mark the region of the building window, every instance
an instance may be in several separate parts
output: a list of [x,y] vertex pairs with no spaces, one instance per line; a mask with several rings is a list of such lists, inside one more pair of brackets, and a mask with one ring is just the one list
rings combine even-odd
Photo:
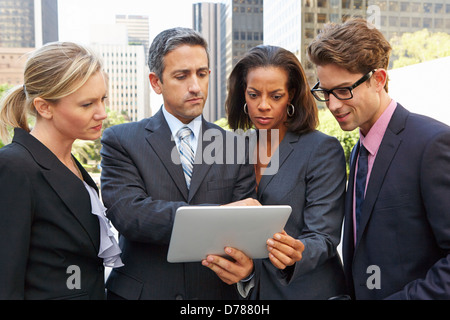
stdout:
[[401,17],[400,24],[401,27],[409,27],[410,18],[408,17]]
[[312,13],[305,13],[305,23],[313,23],[314,21],[314,14]]
[[401,2],[400,5],[400,11],[403,12],[409,12],[410,10],[410,3],[408,2]]
[[317,14],[317,22],[320,23],[326,23],[327,21],[327,14],[322,13],[318,13],[320,14]]
[[351,0],[342,0],[342,8],[345,9],[350,9],[350,6]]
[[398,26],[398,17],[396,16],[390,16],[389,19],[389,26]]
[[424,12],[427,13],[431,13],[432,11],[432,3],[424,3],[423,6]]
[[306,28],[305,31],[305,37],[308,39],[313,39],[314,37],[314,29]]
[[389,3],[389,10],[390,12],[394,12],[399,11],[399,4],[400,3],[396,2],[393,1]]
[[420,5],[420,3],[414,2],[412,3],[411,4],[411,11],[414,12],[421,12],[421,8],[422,8]]
[[362,5],[362,0],[354,0],[354,9],[358,9],[358,10],[362,9],[363,3]]
[[328,0],[317,0],[317,6],[320,8],[327,8],[328,6]]

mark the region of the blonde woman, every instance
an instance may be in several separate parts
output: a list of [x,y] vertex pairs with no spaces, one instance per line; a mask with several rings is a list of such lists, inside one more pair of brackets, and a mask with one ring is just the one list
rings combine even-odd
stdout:
[[[104,102],[107,90],[101,62],[97,56],[82,46],[68,42],[48,44],[34,51],[26,63],[24,74],[24,85],[12,89],[0,103],[0,132],[4,142],[7,138],[7,128],[14,128],[13,142],[0,150],[0,299],[104,299],[104,265],[113,267],[122,265],[119,257],[120,251],[109,229],[109,223],[104,216],[105,209],[99,199],[97,188],[93,180],[71,153],[72,144],[76,139],[93,140],[100,138],[103,121],[106,117]],[[34,127],[28,128],[28,114],[34,115],[36,119]]]

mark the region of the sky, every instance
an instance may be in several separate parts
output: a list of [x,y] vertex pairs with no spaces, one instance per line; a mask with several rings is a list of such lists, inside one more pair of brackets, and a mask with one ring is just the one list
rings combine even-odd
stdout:
[[[150,41],[161,31],[173,27],[192,27],[192,4],[200,2],[202,0],[58,0],[59,20],[59,33],[60,41],[71,41],[89,44],[89,31],[92,25],[101,24],[115,24],[115,14],[127,14],[144,15],[149,16],[150,32]],[[219,0],[213,1],[208,2],[220,2]]]

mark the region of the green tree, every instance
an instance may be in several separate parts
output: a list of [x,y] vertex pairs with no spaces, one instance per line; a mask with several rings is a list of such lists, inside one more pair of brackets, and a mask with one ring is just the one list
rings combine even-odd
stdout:
[[3,97],[3,96],[8,90],[12,88],[13,87],[7,84],[0,84],[0,98]]
[[215,122],[214,123],[219,126],[225,130],[231,130],[228,125],[228,122],[226,118],[222,118],[220,119]]
[[390,42],[392,46],[392,53],[393,69],[415,64],[440,58],[450,56],[450,34],[442,32],[431,33],[427,28],[413,33],[404,33],[403,35],[392,38]]

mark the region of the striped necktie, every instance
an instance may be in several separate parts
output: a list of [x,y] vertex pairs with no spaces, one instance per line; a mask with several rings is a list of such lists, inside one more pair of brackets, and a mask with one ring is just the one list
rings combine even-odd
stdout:
[[185,177],[188,189],[190,188],[190,183],[192,175],[194,159],[194,153],[192,147],[189,142],[190,138],[192,132],[190,128],[185,126],[178,131],[177,135],[180,139],[179,149],[182,167],[184,172]]

